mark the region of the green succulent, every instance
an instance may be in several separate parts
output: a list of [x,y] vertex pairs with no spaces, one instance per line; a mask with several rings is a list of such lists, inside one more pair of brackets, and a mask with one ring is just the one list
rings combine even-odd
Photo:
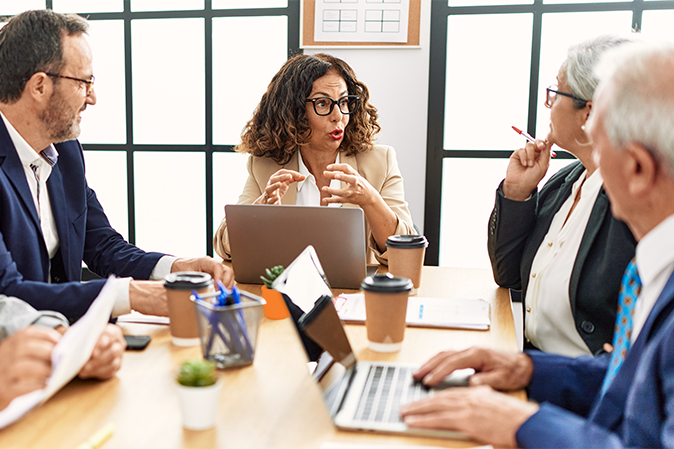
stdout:
[[178,383],[185,386],[202,387],[209,386],[215,384],[218,378],[215,369],[215,364],[210,361],[202,359],[192,359],[184,362],[180,368],[177,378]]
[[280,264],[269,269],[270,268],[265,269],[267,277],[261,275],[260,278],[264,284],[268,288],[272,288],[272,284],[277,277],[284,271],[284,267]]

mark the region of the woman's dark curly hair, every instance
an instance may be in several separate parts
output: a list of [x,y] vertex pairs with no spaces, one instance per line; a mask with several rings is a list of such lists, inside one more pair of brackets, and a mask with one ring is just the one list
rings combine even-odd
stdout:
[[366,86],[357,80],[355,74],[349,65],[341,59],[325,54],[297,55],[288,60],[271,81],[252,118],[247,124],[242,135],[242,142],[235,150],[261,157],[269,157],[281,165],[288,163],[298,148],[307,145],[311,134],[311,130],[306,116],[307,100],[312,90],[314,82],[331,70],[336,71],[345,81],[349,95],[360,95],[359,108],[351,115],[339,149],[347,155],[354,155],[368,150],[373,144],[374,135],[381,129],[377,121],[377,109],[369,103],[369,92]]

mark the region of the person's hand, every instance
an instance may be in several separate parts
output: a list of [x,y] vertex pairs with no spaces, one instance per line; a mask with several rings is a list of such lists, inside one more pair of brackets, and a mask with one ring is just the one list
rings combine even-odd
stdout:
[[90,358],[80,371],[77,376],[83,379],[90,378],[95,378],[105,380],[113,377],[121,367],[123,355],[126,348],[126,343],[121,330],[117,325],[108,324],[104,331],[98,339]]
[[412,376],[417,380],[422,380],[427,386],[435,386],[454,371],[458,369],[469,368],[475,369],[476,373],[470,377],[469,384],[473,386],[488,385],[496,389],[508,391],[524,388],[530,383],[533,372],[533,363],[529,357],[522,353],[511,353],[482,348],[472,348],[462,351],[445,351],[434,356],[417,370]]
[[51,352],[61,337],[59,333],[50,328],[34,325],[17,332],[0,342],[0,410],[5,409],[13,399],[17,397],[39,389],[45,388],[51,372]]
[[538,411],[538,405],[534,403],[520,400],[495,391],[486,385],[481,387],[451,388],[437,393],[433,396],[401,407],[401,415],[406,425],[410,427],[458,431],[466,434],[473,439],[480,442],[505,447],[517,447],[516,433],[523,423]]
[[266,188],[262,195],[253,202],[253,204],[281,204],[281,200],[286,193],[290,185],[294,182],[298,182],[303,180],[307,177],[296,171],[285,169],[280,169],[269,178]]
[[168,296],[163,281],[131,280],[129,287],[129,292],[130,308],[144,314],[162,316],[168,316]]
[[528,142],[524,148],[515,151],[510,157],[503,186],[503,192],[506,198],[514,200],[522,201],[527,199],[545,175],[549,167],[551,151],[551,144],[546,141],[536,140],[535,145]]
[[210,257],[206,256],[205,257],[186,259],[178,259],[171,265],[171,272],[192,271],[201,272],[210,274],[214,281],[220,280],[227,288],[231,288],[234,284],[234,274],[232,269],[226,266]]
[[331,197],[321,199],[322,206],[332,203],[349,203],[358,205],[364,208],[375,203],[376,201],[381,199],[379,194],[364,177],[361,176],[354,168],[347,164],[329,164],[324,174],[329,180],[336,179],[346,184],[346,188],[342,189],[331,188],[328,186],[322,187],[322,191],[331,195]]

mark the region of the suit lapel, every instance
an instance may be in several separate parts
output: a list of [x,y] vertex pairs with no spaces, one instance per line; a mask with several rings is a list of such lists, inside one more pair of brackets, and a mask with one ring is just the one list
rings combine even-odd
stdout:
[[575,316],[576,294],[579,280],[583,267],[585,261],[588,256],[592,244],[604,222],[605,216],[610,210],[610,204],[607,196],[602,186],[595,202],[589,219],[581,241],[573,267],[569,284],[569,294],[572,312]]
[[628,352],[624,362],[609,388],[590,414],[591,419],[597,423],[609,429],[615,429],[623,419],[628,393],[647,344],[672,312],[674,308],[674,272],[668,281],[649,314],[647,319],[634,344]]
[[26,175],[23,166],[3,121],[0,117],[0,167],[10,181],[28,214],[36,228],[40,230],[39,235],[42,235],[36,208],[31,192],[26,179]]
[[64,266],[67,274],[69,268],[68,264],[70,247],[69,240],[70,231],[67,214],[68,206],[65,202],[66,197],[63,184],[63,180],[58,161],[52,170],[47,183],[52,212],[59,240],[59,245]]

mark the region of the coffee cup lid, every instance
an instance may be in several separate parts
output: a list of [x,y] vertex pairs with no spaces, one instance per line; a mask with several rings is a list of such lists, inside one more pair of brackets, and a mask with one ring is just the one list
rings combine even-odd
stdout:
[[384,274],[374,274],[376,275],[366,277],[361,284],[361,289],[364,291],[380,293],[398,293],[402,292],[409,291],[414,287],[410,279],[402,277],[395,277],[389,273]]
[[387,238],[386,243],[386,247],[397,248],[403,248],[407,249],[414,248],[423,248],[428,247],[428,242],[425,236],[421,235],[392,235]]
[[208,287],[212,284],[212,279],[209,274],[200,272],[177,272],[173,273],[169,273],[164,280],[164,286],[169,289],[180,290],[196,290]]

